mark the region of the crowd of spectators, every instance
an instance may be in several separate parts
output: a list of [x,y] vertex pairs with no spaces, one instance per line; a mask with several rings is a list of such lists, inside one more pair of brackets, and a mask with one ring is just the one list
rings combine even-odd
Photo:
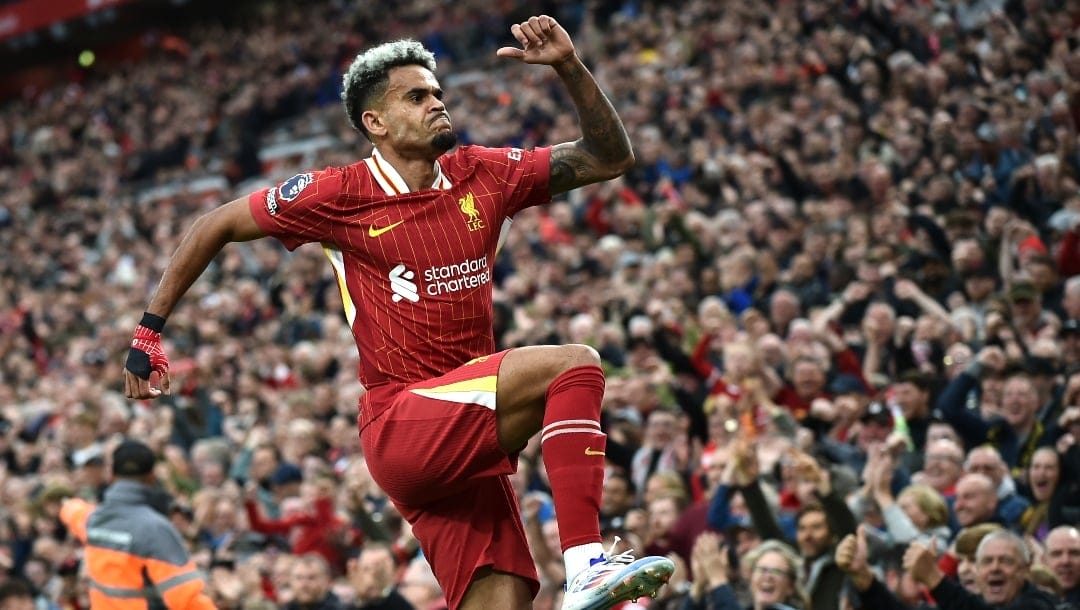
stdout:
[[[671,608],[933,606],[968,609],[978,595],[992,605],[1080,602],[1080,279],[1080,3],[1075,0],[674,0],[548,3],[624,118],[638,162],[622,179],[588,187],[519,216],[494,268],[498,346],[576,342],[596,347],[609,374],[602,422],[609,436],[602,530],[643,552],[671,554],[679,569],[660,597],[625,607]],[[449,110],[465,143],[535,147],[576,138],[576,118],[553,72],[493,57],[510,25],[537,10],[526,2],[424,1],[402,3],[263,3],[242,28],[207,24],[159,36],[147,57],[0,106],[0,509],[0,577],[29,581],[39,608],[86,608],[78,549],[56,518],[64,496],[98,497],[108,482],[107,456],[122,436],[138,437],[159,452],[158,476],[174,497],[170,512],[222,608],[383,608],[400,597],[419,610],[439,609],[442,595],[408,528],[368,475],[356,434],[357,358],[331,269],[316,246],[289,253],[270,239],[227,248],[170,318],[164,335],[172,362],[173,396],[150,403],[123,399],[120,370],[131,333],[183,229],[201,212],[304,169],[351,163],[370,154],[370,145],[348,127],[337,97],[341,72],[356,52],[380,40],[413,35],[437,52]],[[557,608],[564,575],[539,446],[529,445],[515,479],[542,586],[536,608]]]

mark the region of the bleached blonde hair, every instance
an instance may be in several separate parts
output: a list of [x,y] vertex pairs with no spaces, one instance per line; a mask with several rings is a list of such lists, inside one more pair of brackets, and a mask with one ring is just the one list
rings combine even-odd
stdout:
[[409,65],[419,65],[434,73],[436,69],[435,56],[418,41],[411,39],[402,39],[375,46],[358,55],[343,76],[343,86],[341,97],[344,104],[346,116],[353,128],[370,137],[363,125],[361,117],[364,111],[370,108],[385,93],[389,80],[389,73],[392,68]]

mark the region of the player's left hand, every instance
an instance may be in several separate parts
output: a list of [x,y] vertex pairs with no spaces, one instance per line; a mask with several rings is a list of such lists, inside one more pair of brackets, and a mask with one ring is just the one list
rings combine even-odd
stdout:
[[523,48],[503,47],[496,52],[498,56],[518,59],[526,63],[534,64],[553,65],[573,58],[575,49],[568,33],[554,18],[547,15],[533,16],[529,20],[511,26],[511,32]]

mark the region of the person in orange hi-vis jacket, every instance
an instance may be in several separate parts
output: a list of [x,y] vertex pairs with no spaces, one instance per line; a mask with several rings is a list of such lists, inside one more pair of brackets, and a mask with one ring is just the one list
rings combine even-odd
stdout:
[[160,505],[167,496],[157,488],[154,472],[155,455],[149,447],[139,441],[125,440],[113,451],[112,462],[114,481],[106,491],[102,504],[95,505],[80,499],[66,500],[59,516],[67,527],[85,546],[85,574],[89,581],[91,609],[146,610],[157,599],[170,609],[214,609],[215,605],[205,592],[203,577],[189,557],[179,533],[163,513],[169,507]]

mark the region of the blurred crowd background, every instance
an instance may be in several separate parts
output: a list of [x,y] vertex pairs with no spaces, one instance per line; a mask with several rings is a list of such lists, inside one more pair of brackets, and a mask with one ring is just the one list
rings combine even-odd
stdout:
[[[375,608],[392,588],[419,610],[444,607],[438,587],[404,522],[368,475],[356,433],[357,357],[331,269],[316,246],[289,254],[274,240],[228,246],[169,319],[164,336],[172,363],[173,395],[151,403],[125,400],[120,372],[132,331],[183,231],[201,212],[306,169],[349,164],[370,154],[370,144],[348,127],[338,97],[341,73],[358,51],[388,38],[417,37],[436,53],[447,105],[463,143],[533,147],[576,139],[576,113],[552,70],[496,59],[512,23],[544,11],[561,21],[625,121],[638,162],[622,179],[581,189],[519,216],[494,268],[498,346],[577,342],[596,347],[609,374],[602,422],[609,436],[602,530],[642,552],[672,554],[680,568],[659,599],[624,604],[628,608],[701,608],[722,585],[758,609],[771,599],[804,608],[859,607],[858,592],[833,577],[832,546],[860,523],[868,534],[874,571],[907,606],[933,605],[902,559],[910,544],[935,544],[950,577],[983,594],[999,584],[971,572],[978,536],[997,526],[1020,534],[1031,556],[1026,578],[1063,602],[1078,600],[1080,533],[1080,418],[1080,3],[1076,0],[631,0],[523,2],[419,1],[263,3],[237,27],[204,23],[159,33],[146,57],[2,103],[0,115],[0,574],[31,582],[40,608],[86,608],[79,549],[56,518],[62,497],[98,498],[108,482],[108,455],[124,435],[148,441],[159,454],[159,478],[174,497],[171,515],[222,608]],[[539,446],[529,446],[515,479],[543,586],[535,607],[557,609],[564,575]]]

